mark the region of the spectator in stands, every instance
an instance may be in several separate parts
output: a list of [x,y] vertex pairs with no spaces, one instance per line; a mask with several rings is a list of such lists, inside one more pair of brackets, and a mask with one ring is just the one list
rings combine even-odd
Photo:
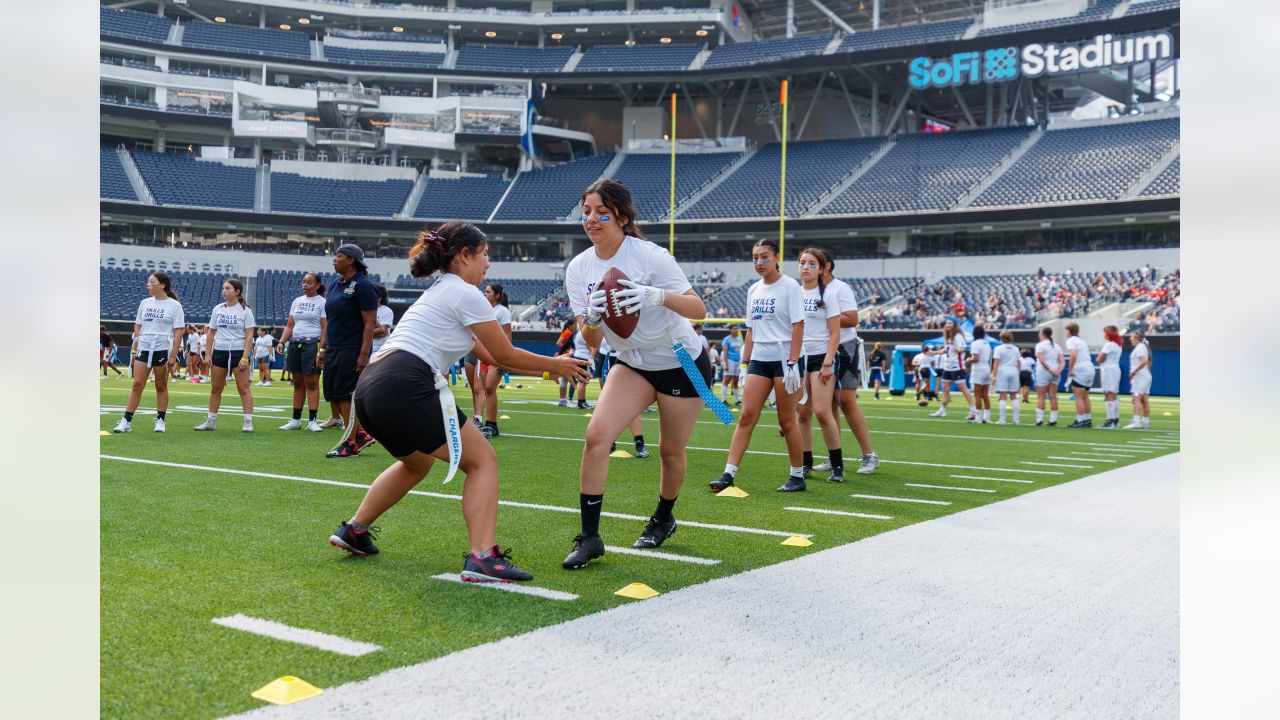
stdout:
[[327,325],[326,304],[324,299],[325,287],[317,273],[305,273],[302,282],[303,294],[292,301],[286,326],[279,343],[278,351],[285,353],[286,370],[290,372],[293,389],[292,419],[279,429],[286,430],[300,429],[303,401],[307,402],[309,418],[306,430],[319,433],[323,428],[317,421],[319,398],[319,379],[324,358],[318,351],[320,339],[324,336]]
[[242,432],[253,432],[253,399],[249,384],[250,360],[253,350],[253,331],[256,325],[253,313],[244,299],[244,286],[240,280],[233,278],[223,282],[221,291],[225,302],[214,307],[207,332],[207,346],[212,350],[206,353],[205,364],[211,368],[211,387],[207,419],[194,429],[198,431],[212,431],[216,429],[216,421],[228,373],[233,375],[242,404],[243,421]]
[[356,244],[344,244],[338,248],[333,257],[333,267],[340,277],[333,287],[328,289],[325,312],[328,320],[318,351],[324,358],[323,387],[325,398],[331,405],[333,416],[350,425],[345,438],[325,457],[340,458],[355,456],[374,439],[360,428],[358,419],[351,416],[352,399],[359,375],[369,362],[378,303],[377,292],[368,276],[363,250]]
[[115,364],[116,344],[114,339],[106,330],[105,325],[100,325],[100,346],[99,351],[100,367],[103,380],[107,377],[107,370],[110,369],[116,372],[117,379],[124,375]]
[[271,386],[271,381],[270,367],[275,358],[275,338],[270,335],[268,328],[264,327],[258,327],[258,336],[254,342],[254,356],[260,379],[256,384],[260,386]]
[[[497,367],[481,365],[479,374],[482,378],[485,394],[484,423],[480,431],[485,437],[491,439],[499,436],[498,420],[498,404],[497,391],[503,370]],[[489,283],[484,290],[484,295],[493,308],[496,320],[510,343],[512,335],[512,317],[509,307],[509,300],[501,284]]]
[[1058,389],[1059,379],[1063,370],[1063,349],[1052,340],[1052,327],[1042,327],[1039,333],[1040,341],[1035,348],[1035,384],[1037,396],[1036,411],[1036,426],[1042,426],[1044,422],[1044,414],[1047,395],[1050,402],[1049,426],[1056,426],[1058,414]]
[[149,295],[140,302],[135,318],[133,333],[136,351],[132,360],[132,385],[123,417],[112,431],[116,433],[131,433],[131,423],[150,374],[154,371],[157,399],[157,410],[154,432],[165,432],[165,417],[169,396],[167,384],[169,371],[178,369],[177,353],[182,341],[182,329],[185,319],[182,307],[166,273],[158,271],[147,277],[146,285]]

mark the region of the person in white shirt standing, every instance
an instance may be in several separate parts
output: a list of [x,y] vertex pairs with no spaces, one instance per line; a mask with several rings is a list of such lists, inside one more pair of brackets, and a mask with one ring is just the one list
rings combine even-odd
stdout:
[[862,358],[861,342],[856,329],[859,322],[858,305],[854,291],[847,283],[834,276],[835,261],[826,251],[820,251],[824,260],[823,279],[840,312],[839,343],[835,363],[836,385],[838,389],[837,400],[845,420],[859,445],[862,453],[857,474],[873,474],[878,467],[880,460],[871,443],[869,427],[857,401],[857,391],[862,385]]
[[270,364],[274,362],[276,341],[266,327],[257,327],[258,335],[254,341],[254,358],[259,371],[259,380],[256,384],[260,386],[271,386]]
[[1012,406],[1013,425],[1020,425],[1020,404],[1017,399],[1020,386],[1020,363],[1021,359],[1019,349],[1014,345],[1012,332],[1006,329],[1001,331],[999,336],[1002,343],[992,354],[993,364],[992,371],[995,381],[995,388],[999,398],[999,416],[996,425],[1005,425],[1006,412],[1007,406]]
[[[498,417],[498,398],[497,394],[503,369],[497,367],[481,364],[477,376],[483,382],[485,390],[484,423],[480,430],[485,437],[491,439],[500,435],[497,421]],[[510,342],[512,337],[512,314],[509,308],[509,300],[500,284],[488,283],[483,293],[493,308],[495,318]]]
[[200,382],[202,357],[199,339],[203,336],[203,332],[193,324],[186,327],[186,333],[184,342],[186,349],[187,374],[189,382],[196,383]]
[[1123,350],[1123,339],[1116,326],[1109,325],[1103,328],[1105,341],[1097,357],[1101,372],[1101,384],[1105,399],[1106,419],[1103,429],[1119,428],[1119,408],[1118,395],[1121,378],[1120,360]]
[[1076,428],[1092,428],[1092,413],[1091,400],[1089,395],[1096,373],[1086,341],[1079,336],[1079,324],[1072,322],[1064,325],[1068,336],[1066,343],[1066,353],[1068,360],[1068,372],[1071,390],[1075,400],[1076,420],[1067,427]]
[[803,292],[798,282],[780,272],[777,242],[760,239],[752,249],[752,259],[756,272],[762,277],[748,289],[746,321],[747,327],[742,357],[748,367],[741,415],[735,428],[724,472],[708,486],[718,492],[734,485],[737,473],[769,393],[775,391],[778,424],[786,440],[790,465],[789,476],[778,492],[805,491],[803,452],[796,409],[803,380],[803,371],[800,364],[803,347]]
[[802,349],[807,390],[805,401],[797,406],[805,478],[809,477],[814,469],[812,419],[816,414],[828,450],[829,482],[844,482],[844,470],[839,426],[833,411],[833,403],[836,393],[835,363],[840,341],[840,310],[833,291],[822,281],[825,253],[817,248],[808,248],[800,252],[798,264],[802,290],[804,332]]
[[194,429],[198,431],[211,431],[216,429],[216,421],[228,373],[233,375],[242,405],[243,421],[242,432],[253,432],[253,399],[250,388],[250,373],[249,358],[253,348],[253,331],[256,325],[253,313],[244,300],[244,286],[240,280],[233,278],[223,282],[221,291],[225,302],[213,308],[207,332],[208,344],[212,346],[212,351],[207,353],[205,362],[211,369],[211,387],[207,419]]
[[410,253],[410,272],[415,279],[440,273],[439,277],[403,315],[398,328],[360,373],[353,395],[352,410],[362,427],[396,459],[371,485],[355,514],[329,537],[329,544],[360,557],[377,554],[371,525],[424,478],[439,460],[450,468],[448,483],[456,469],[465,473],[461,505],[470,545],[459,579],[469,582],[511,582],[532,580],[532,575],[515,566],[496,540],[499,481],[499,463],[492,447],[457,407],[444,372],[470,350],[487,363],[519,368],[526,373],[576,377],[586,374],[577,361],[567,358],[547,358],[512,347],[496,321],[492,309],[477,287],[489,266],[487,237],[470,223],[450,222],[431,232],[424,231]]
[[169,372],[178,370],[177,352],[180,345],[185,317],[182,307],[166,273],[158,271],[147,277],[146,285],[149,296],[141,301],[135,318],[134,331],[136,352],[132,360],[132,384],[124,415],[114,429],[115,434],[131,432],[131,423],[150,374],[154,372],[157,398],[157,410],[154,432],[165,432],[165,417],[169,398],[168,383]]
[[1133,405],[1133,419],[1123,429],[1144,429],[1149,427],[1150,414],[1149,397],[1152,381],[1152,359],[1150,347],[1142,331],[1134,331],[1130,337],[1133,348],[1131,352],[1129,365],[1130,389]]
[[1050,402],[1049,426],[1056,426],[1059,408],[1058,403],[1058,382],[1063,369],[1063,350],[1052,341],[1052,327],[1042,327],[1039,333],[1040,341],[1035,347],[1034,353],[1036,362],[1034,380],[1037,395],[1036,410],[1036,426],[1042,426],[1044,422],[1044,414],[1047,395]]
[[325,287],[317,273],[305,273],[301,285],[303,294],[292,301],[285,329],[280,340],[278,350],[285,353],[286,370],[290,373],[293,390],[292,419],[279,429],[284,430],[302,429],[301,416],[304,400],[308,407],[309,418],[306,430],[320,433],[324,428],[317,421],[320,390],[319,382],[323,361],[317,347],[327,325]]
[[991,423],[989,390],[992,380],[992,349],[985,332],[985,328],[980,324],[975,324],[973,331],[973,340],[969,347],[971,351],[968,359],[976,409],[974,422]]
[[968,407],[966,419],[971,421],[976,417],[973,396],[967,384],[964,368],[965,367],[966,345],[964,336],[954,319],[948,317],[943,328],[943,347],[940,355],[941,363],[940,383],[942,392],[940,408],[929,415],[931,417],[945,417],[950,400],[950,389],[953,382],[963,394]]

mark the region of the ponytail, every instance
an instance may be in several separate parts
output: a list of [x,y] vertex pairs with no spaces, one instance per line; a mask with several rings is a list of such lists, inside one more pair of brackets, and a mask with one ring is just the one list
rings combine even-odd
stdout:
[[309,276],[309,277],[313,278],[316,285],[316,292],[318,296],[323,296],[326,290],[325,286],[319,274],[314,272],[308,272],[304,274],[304,279]]
[[168,297],[175,300],[179,299],[178,295],[172,288],[171,280],[165,271],[157,271],[152,274],[161,285]]
[[228,278],[225,282],[231,285],[234,291],[236,292],[238,300],[247,309],[251,309],[251,307],[244,296],[244,285],[238,278]]
[[463,249],[478,250],[488,242],[486,236],[472,224],[458,221],[452,221],[441,226],[434,231],[424,230],[420,232],[418,242],[409,250],[410,274],[416,278],[428,277],[439,271],[447,271],[452,262]]

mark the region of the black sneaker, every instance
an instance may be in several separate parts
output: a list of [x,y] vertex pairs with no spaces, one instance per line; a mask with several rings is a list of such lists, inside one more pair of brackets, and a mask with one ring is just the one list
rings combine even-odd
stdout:
[[637,446],[636,451],[635,457],[642,459],[650,457],[650,454],[646,446]]
[[479,428],[482,436],[488,439],[498,436],[498,432],[496,428],[486,425],[484,425]]
[[577,406],[576,404],[577,409],[588,410],[593,408],[585,401],[578,401]]
[[711,490],[719,492],[729,487],[734,485],[734,477],[728,473],[723,473],[719,478],[709,483],[708,486]]
[[574,569],[584,567],[592,560],[601,557],[606,553],[603,541],[599,535],[588,536],[581,534],[574,537],[574,548],[562,562],[562,568],[567,569]]
[[484,422],[480,416],[474,416],[472,419],[472,424],[478,429],[483,431],[484,426]]
[[798,492],[807,490],[805,481],[803,477],[790,476],[785,484],[776,489],[779,492]]
[[807,479],[812,477],[814,473],[814,470],[812,466],[803,466],[803,478]]
[[347,521],[342,521],[335,533],[328,539],[330,544],[354,555],[363,557],[378,554],[379,550],[372,542],[376,537],[373,532],[379,528],[370,528],[364,531],[359,531],[353,528]]
[[1088,418],[1081,421],[1080,427],[1085,428],[1093,428],[1093,422],[1091,418]]
[[669,522],[658,522],[654,517],[650,517],[642,534],[638,540],[633,543],[632,548],[652,549],[660,547],[665,540],[676,532],[677,526],[674,516]]
[[502,550],[495,545],[489,557],[481,559],[470,553],[465,555],[464,567],[461,573],[462,581],[483,583],[492,582],[519,582],[533,580],[533,575],[517,567],[512,563],[510,550]]
[[359,451],[355,441],[349,439],[341,443],[336,447],[326,453],[326,458],[338,458],[353,457],[358,455]]
[[359,430],[353,439],[356,447],[357,453],[376,443],[376,440],[369,434],[363,430]]
[[1043,420],[1038,420],[1034,423],[1037,427],[1045,425]]
[[1085,427],[1084,421],[1080,420],[1076,420],[1067,426],[1069,428],[1081,428]]
[[828,476],[827,481],[833,483],[843,483],[844,481],[843,468],[834,468]]
[[1050,421],[1046,424],[1051,427],[1058,425],[1057,424],[1057,420],[1052,420],[1054,421]]

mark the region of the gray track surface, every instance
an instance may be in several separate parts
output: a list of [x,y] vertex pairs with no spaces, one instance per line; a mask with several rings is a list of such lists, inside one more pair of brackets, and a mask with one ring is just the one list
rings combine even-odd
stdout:
[[[612,718],[623,717],[785,718],[1176,718],[1178,714],[1178,457],[1174,454],[895,531],[740,575],[709,582],[335,688],[297,705],[265,708],[241,715],[246,718]],[[715,549],[732,553],[731,542]]]

